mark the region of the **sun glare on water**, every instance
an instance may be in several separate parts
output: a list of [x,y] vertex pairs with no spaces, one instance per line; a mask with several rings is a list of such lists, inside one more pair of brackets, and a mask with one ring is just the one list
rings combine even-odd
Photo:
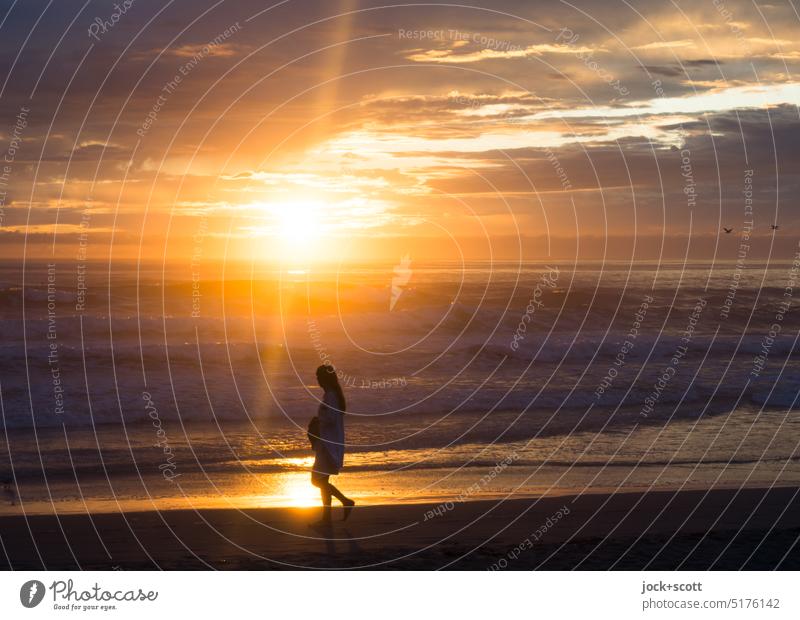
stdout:
[[304,507],[317,506],[321,503],[319,490],[311,484],[309,473],[298,473],[286,474],[274,498],[277,503],[284,506],[299,507]]

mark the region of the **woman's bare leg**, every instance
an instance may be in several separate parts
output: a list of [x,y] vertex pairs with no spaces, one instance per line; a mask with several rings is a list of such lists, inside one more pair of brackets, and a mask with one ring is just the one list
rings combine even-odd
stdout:
[[355,503],[352,499],[348,498],[332,484],[328,481],[328,485],[330,489],[330,493],[340,501],[344,507],[343,520],[344,521],[348,519],[352,511],[352,509]]
[[328,476],[313,472],[311,478],[312,484],[320,489],[321,498],[323,506],[321,523],[330,523],[331,519],[331,513],[332,497],[331,486],[328,480]]
[[344,508],[343,520],[347,520],[350,515],[355,502],[351,499],[346,497],[341,491],[329,482],[329,476],[312,472],[312,484],[320,489],[321,497],[323,505],[323,510],[322,523],[329,523],[331,520],[331,513],[332,497],[336,497],[342,504]]
[[344,505],[345,505],[353,501],[348,498],[331,483],[327,482],[330,494],[335,497]]

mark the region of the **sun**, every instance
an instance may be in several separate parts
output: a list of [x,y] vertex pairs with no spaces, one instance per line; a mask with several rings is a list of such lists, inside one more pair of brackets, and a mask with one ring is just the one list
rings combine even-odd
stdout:
[[323,232],[324,205],[320,202],[308,200],[297,200],[274,205],[272,214],[275,219],[275,229],[278,236],[284,243],[293,245],[312,242],[320,238]]
[[252,205],[264,223],[254,229],[269,240],[269,244],[264,248],[273,257],[289,265],[299,268],[316,261],[324,254],[323,249],[331,227],[327,204],[323,201],[302,196],[293,196],[287,199],[273,202],[259,202]]
[[242,228],[251,239],[254,256],[260,256],[264,261],[281,264],[281,268],[295,275],[308,272],[309,268],[336,262],[353,253],[353,247],[349,242],[356,235],[363,235],[364,226],[359,223],[367,217],[375,217],[371,206],[360,200],[339,198],[320,193],[313,193],[314,188],[310,188],[307,194],[288,192],[276,192],[275,199],[264,199],[248,203],[243,209],[243,216],[252,222]]

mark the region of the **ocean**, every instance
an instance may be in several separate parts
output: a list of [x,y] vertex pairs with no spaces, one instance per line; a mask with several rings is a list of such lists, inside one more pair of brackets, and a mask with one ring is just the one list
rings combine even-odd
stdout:
[[362,503],[450,501],[633,489],[796,485],[800,482],[797,399],[800,388],[798,333],[798,263],[523,263],[419,263],[409,259],[393,264],[276,268],[256,265],[172,267],[63,262],[5,266],[0,272],[0,324],[4,366],[0,381],[3,433],[0,437],[0,474],[19,497],[0,506],[0,513],[74,512],[229,506],[315,505],[318,496],[307,480],[311,456],[304,430],[322,395],[313,377],[319,363],[336,366],[348,400],[346,467],[336,483]]

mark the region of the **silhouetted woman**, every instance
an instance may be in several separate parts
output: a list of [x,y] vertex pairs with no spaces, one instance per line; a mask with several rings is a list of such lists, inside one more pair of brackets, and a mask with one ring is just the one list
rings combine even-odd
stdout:
[[308,430],[308,435],[315,453],[315,459],[311,475],[312,484],[320,489],[323,506],[322,520],[317,524],[327,526],[331,524],[331,513],[332,497],[336,497],[344,507],[343,521],[349,517],[355,502],[348,498],[329,482],[329,477],[338,474],[343,465],[345,440],[344,427],[344,416],[346,409],[346,401],[334,368],[328,365],[317,367],[316,374],[317,381],[324,391],[323,399],[318,411],[317,417],[311,420]]

